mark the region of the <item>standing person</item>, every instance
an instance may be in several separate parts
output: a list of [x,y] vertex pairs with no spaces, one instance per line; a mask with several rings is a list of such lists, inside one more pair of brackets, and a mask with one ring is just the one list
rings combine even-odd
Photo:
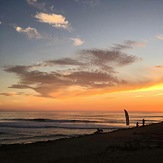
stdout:
[[143,118],[142,123],[143,127],[145,124],[145,120]]

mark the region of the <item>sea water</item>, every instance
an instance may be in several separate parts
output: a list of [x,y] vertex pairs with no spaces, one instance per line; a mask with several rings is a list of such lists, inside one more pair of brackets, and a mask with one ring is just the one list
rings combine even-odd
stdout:
[[[0,112],[0,144],[4,144],[27,143],[31,143],[41,141],[55,140],[57,139],[74,137],[82,135],[91,134],[95,132],[97,128],[101,128],[105,132],[110,132],[117,129],[129,127],[125,123],[125,119],[124,112],[83,112],[67,112],[55,111],[53,112]],[[158,113],[142,112],[140,113],[134,112],[129,113],[130,119],[130,127],[134,127],[138,121],[141,126],[142,122],[142,118],[146,120],[146,124],[161,122],[163,119],[163,113]]]

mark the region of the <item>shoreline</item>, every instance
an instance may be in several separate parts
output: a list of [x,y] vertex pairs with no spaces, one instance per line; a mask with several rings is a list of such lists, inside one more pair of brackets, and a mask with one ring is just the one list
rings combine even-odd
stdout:
[[10,144],[12,145],[5,144],[0,146],[0,161],[4,163],[17,162],[17,163],[22,162],[24,163],[29,162],[31,163],[36,162],[40,162],[44,163],[49,162],[82,162],[112,162],[140,162],[160,162],[163,158],[163,122],[143,126],[123,129],[119,129],[111,132],[98,134],[91,134],[75,137],[69,138],[65,138],[54,140],[44,141],[26,144]]
[[[39,143],[44,142],[45,142],[45,143],[49,141],[51,142],[60,140],[64,139],[68,139],[81,137],[89,135],[91,135],[95,134],[96,130],[95,128],[94,132],[86,134],[82,134],[72,135],[67,135],[52,139],[46,140],[38,140],[31,142],[33,141],[29,142],[31,141],[25,142],[20,142],[12,143],[8,143],[0,144],[0,147],[3,146],[18,145],[33,144],[41,142]],[[109,133],[117,130],[124,129],[126,128],[116,128],[118,129],[114,128],[110,128],[112,129],[108,128],[112,131],[107,131],[103,133]],[[105,128],[104,129],[105,131]]]

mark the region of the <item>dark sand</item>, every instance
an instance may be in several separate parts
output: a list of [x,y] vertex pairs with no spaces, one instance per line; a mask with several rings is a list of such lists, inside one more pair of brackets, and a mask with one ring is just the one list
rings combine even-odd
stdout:
[[76,138],[64,139],[59,140],[55,141],[41,142],[30,144],[22,145],[24,144],[10,145],[6,145],[0,146],[0,163],[48,163],[109,163],[163,163],[163,123],[157,123],[159,124],[154,124],[143,127],[118,130],[110,133],[96,134],[89,135]]

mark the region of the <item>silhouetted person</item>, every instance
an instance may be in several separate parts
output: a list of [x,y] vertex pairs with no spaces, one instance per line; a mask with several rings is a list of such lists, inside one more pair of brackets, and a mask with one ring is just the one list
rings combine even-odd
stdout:
[[137,121],[136,126],[137,127],[139,127],[139,123]]
[[96,130],[95,134],[103,133],[103,130],[98,128],[97,127],[97,132]]
[[143,127],[145,124],[145,120],[143,118],[142,123]]

